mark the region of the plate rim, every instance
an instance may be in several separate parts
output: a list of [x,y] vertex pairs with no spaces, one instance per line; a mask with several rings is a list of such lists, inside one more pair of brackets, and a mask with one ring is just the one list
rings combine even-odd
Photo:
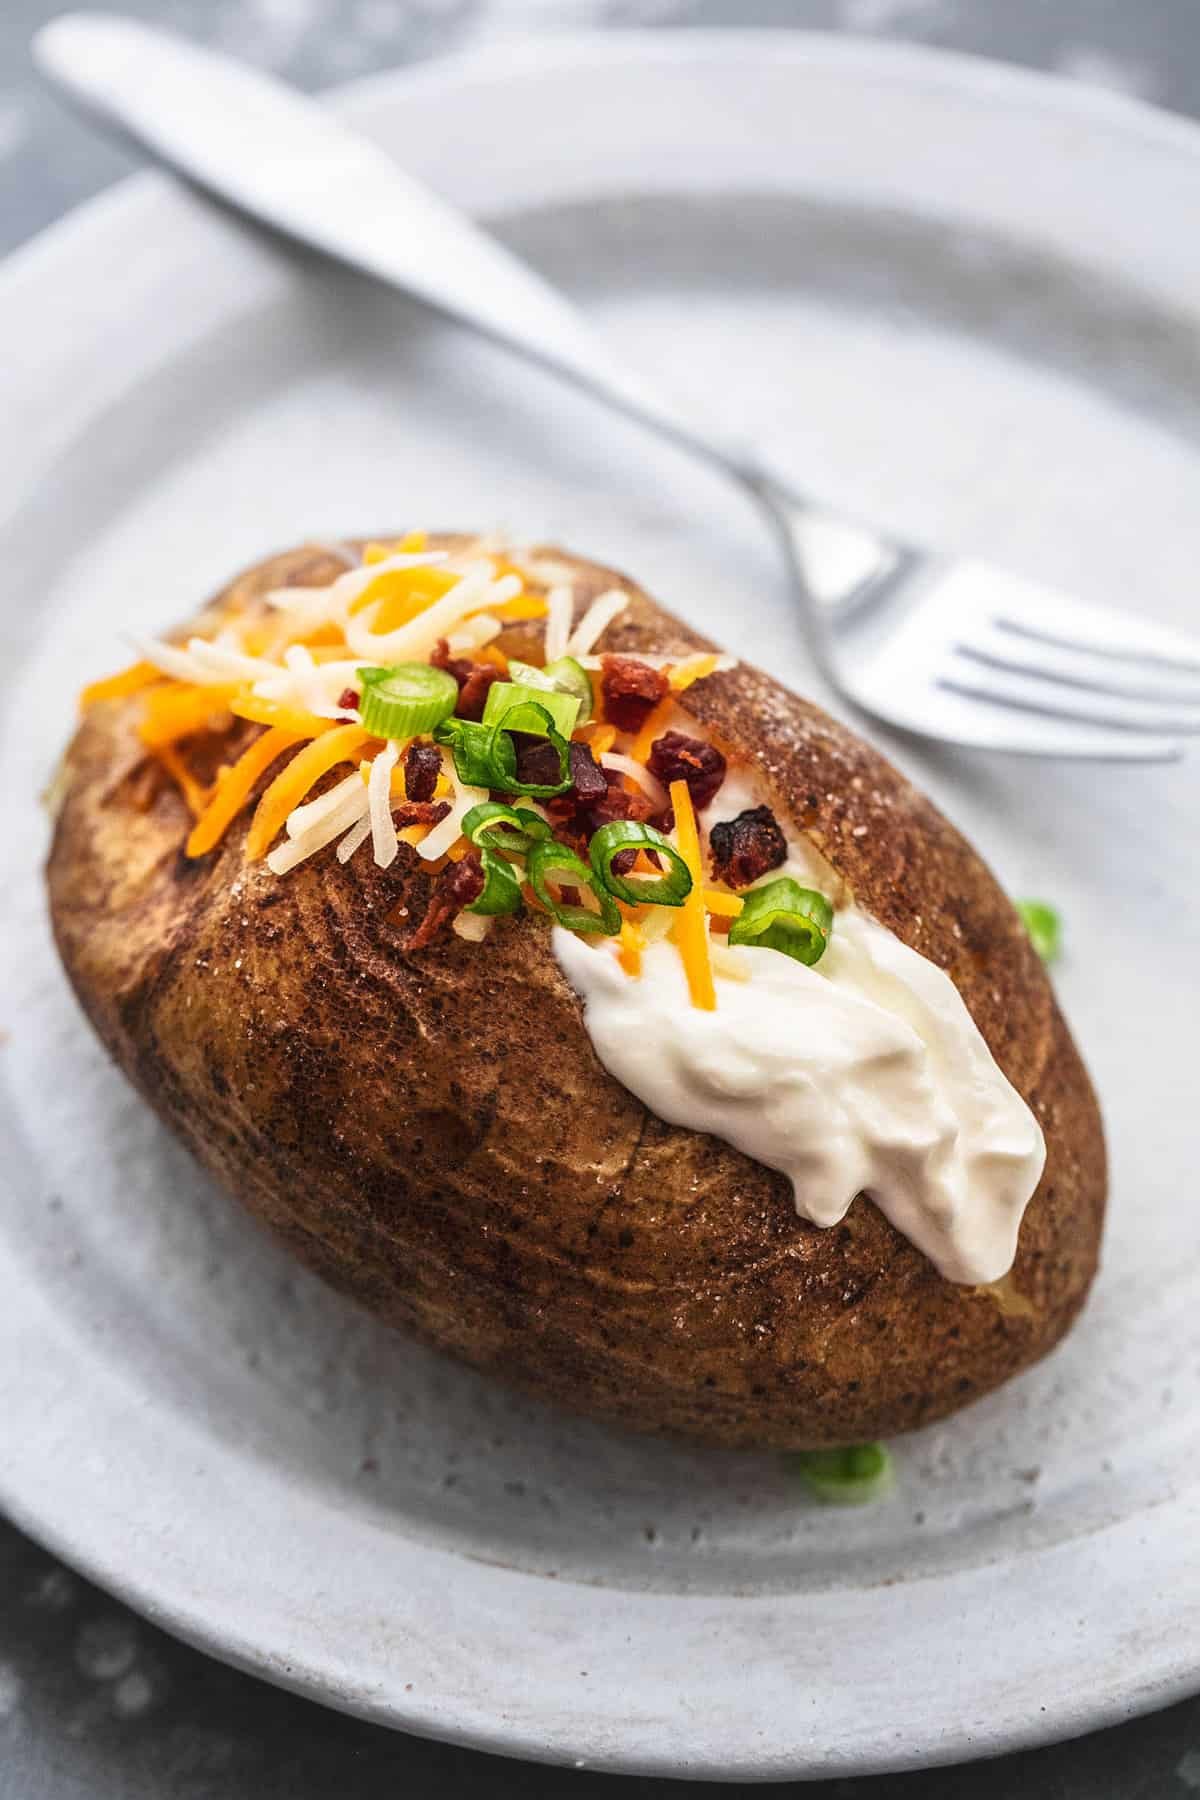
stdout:
[[[678,1726],[658,1744],[626,1744],[601,1722],[582,1716],[577,1735],[550,1740],[532,1724],[501,1716],[488,1723],[456,1723],[433,1704],[376,1700],[326,1671],[287,1664],[260,1644],[253,1646],[177,1594],[164,1598],[152,1575],[121,1568],[117,1553],[44,1519],[32,1495],[23,1490],[12,1458],[0,1465],[0,1501],[19,1528],[178,1637],[250,1673],[377,1723],[493,1752],[630,1773],[760,1780],[870,1773],[973,1759],[1072,1736],[1169,1703],[1200,1685],[1200,1631],[1181,1647],[1171,1666],[1133,1688],[1109,1686],[1036,1717],[939,1732],[923,1725],[922,1741],[844,1760],[833,1746],[817,1751],[807,1734],[784,1730],[775,1744],[748,1746],[735,1760],[681,1757]],[[711,30],[625,31],[557,36],[546,44],[487,47],[370,75],[331,91],[333,103],[354,117],[396,102],[408,90],[455,91],[466,81],[496,82],[516,73],[551,78],[555,70],[620,66],[631,58],[660,65],[762,60],[824,63],[884,81],[953,88],[1000,105],[1079,117],[1200,162],[1200,126],[1137,100],[1077,85],[1053,74],[1016,68],[961,52],[786,29]],[[184,204],[185,196],[166,176],[141,173],[127,177],[75,208],[17,249],[0,266],[0,320],[18,288],[57,279],[59,267],[86,251],[85,238],[132,227],[147,204]],[[1196,1528],[1200,1512],[1191,1495],[1181,1495],[1156,1508],[1162,1534]]]

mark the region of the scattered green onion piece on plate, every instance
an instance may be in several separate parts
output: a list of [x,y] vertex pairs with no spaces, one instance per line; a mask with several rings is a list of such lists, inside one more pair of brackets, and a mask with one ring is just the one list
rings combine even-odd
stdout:
[[890,1488],[892,1480],[892,1462],[887,1448],[878,1442],[842,1448],[790,1453],[785,1456],[785,1465],[801,1477],[814,1496],[826,1503],[846,1505],[866,1504],[879,1498]]
[[435,741],[450,748],[459,780],[464,784],[489,789],[512,790],[516,771],[516,750],[508,737],[479,723],[451,717],[445,719],[434,730]]
[[518,911],[523,903],[520,882],[511,865],[493,850],[484,848],[481,859],[485,882],[483,892],[464,910],[483,915],[506,915]]
[[[527,871],[530,883],[537,897],[558,923],[571,930],[614,937],[621,931],[622,919],[614,899],[597,880],[592,871],[571,848],[554,838],[535,842],[529,852]],[[591,891],[600,910],[594,911],[581,905],[564,904],[550,892],[548,884],[551,877],[561,886],[570,886]]]
[[579,697],[553,689],[512,682],[495,682],[488,691],[482,721],[485,726],[502,725],[513,711],[531,708],[529,724],[509,725],[507,729],[522,729],[537,735],[550,735],[549,731],[533,721],[535,713],[545,713],[554,729],[564,738],[569,738],[575,726],[580,707]]
[[537,813],[525,808],[514,808],[499,802],[488,801],[471,808],[462,819],[462,832],[472,844],[481,849],[491,848],[514,855],[526,856],[534,840],[547,838],[552,835],[549,825]]
[[[613,895],[632,904],[648,904],[676,907],[682,906],[693,886],[692,876],[683,858],[662,833],[647,824],[626,820],[617,820],[600,827],[589,842],[589,859],[597,880]],[[625,851],[652,850],[667,864],[666,874],[658,877],[619,875],[612,868],[613,860]]]
[[1022,919],[1035,950],[1044,963],[1049,964],[1057,959],[1061,948],[1061,918],[1057,911],[1046,902],[1034,899],[1020,899],[1015,902],[1016,908]]
[[410,662],[384,667],[364,667],[357,670],[360,687],[359,712],[365,729],[385,739],[401,740],[430,732],[453,712],[458,699],[458,687],[452,675],[427,663]]
[[817,963],[826,949],[833,922],[833,912],[829,901],[818,892],[803,888],[789,877],[782,877],[745,892],[743,910],[730,925],[728,940],[731,945],[767,947],[780,951],[809,966]]

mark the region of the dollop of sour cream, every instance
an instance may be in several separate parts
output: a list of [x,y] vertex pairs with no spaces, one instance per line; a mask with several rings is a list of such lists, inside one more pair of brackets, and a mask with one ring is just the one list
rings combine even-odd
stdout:
[[[1036,1117],[1001,1072],[950,977],[851,903],[836,911],[829,948],[812,968],[767,947],[723,948],[718,971],[716,1012],[691,1005],[682,960],[670,941],[647,945],[639,978],[627,975],[610,949],[556,927],[552,941],[561,968],[584,1003],[586,1028],[604,1066],[656,1115],[671,1123],[717,1136],[792,1180],[798,1214],[822,1227],[840,1223],[858,1194],[865,1195],[951,1281],[974,1285],[999,1280],[1013,1264],[1021,1219],[1045,1166],[1045,1143]],[[819,887],[798,851],[797,862],[778,871]]]

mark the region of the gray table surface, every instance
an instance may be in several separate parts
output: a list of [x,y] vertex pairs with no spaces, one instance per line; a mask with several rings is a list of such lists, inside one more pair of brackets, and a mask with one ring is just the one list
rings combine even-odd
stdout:
[[[265,1686],[171,1640],[65,1569],[0,1520],[0,1800],[317,1800],[451,1792],[462,1795],[691,1794],[708,1784],[677,1784],[547,1770],[416,1740],[357,1723]],[[459,47],[556,31],[624,25],[783,25],[893,35],[1049,68],[1200,116],[1200,11],[1193,0],[124,0],[124,9],[221,45],[312,87]],[[1181,1800],[1200,1791],[1200,1703],[1200,1698],[1085,1739],[975,1767],[819,1784],[794,1791],[849,1800],[948,1800],[969,1788],[976,1800],[1010,1800],[1027,1795],[1073,1800]],[[133,166],[73,120],[40,88],[27,60],[28,35],[59,9],[54,0],[0,0],[0,255]]]

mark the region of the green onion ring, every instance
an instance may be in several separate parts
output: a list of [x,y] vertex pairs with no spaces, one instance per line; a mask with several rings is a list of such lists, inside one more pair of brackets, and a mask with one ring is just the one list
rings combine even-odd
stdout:
[[481,859],[485,882],[483,892],[464,910],[483,915],[501,915],[514,913],[522,907],[523,899],[519,880],[511,865],[493,850],[485,848],[482,852]]
[[1046,902],[1035,899],[1020,899],[1015,902],[1016,909],[1021,917],[1035,950],[1044,963],[1051,963],[1059,956],[1061,945],[1061,918],[1057,911]]
[[550,826],[537,814],[528,808],[514,808],[499,802],[488,801],[471,808],[462,819],[462,832],[472,844],[481,849],[490,848],[510,854],[525,857],[534,841],[552,836]]
[[[511,758],[511,773],[502,778],[491,781],[488,785],[509,792],[540,798],[549,798],[566,791],[572,784],[568,741],[559,731],[550,712],[539,703],[523,702],[510,708],[490,726],[481,729],[490,730],[493,741],[492,760],[497,766],[506,756],[500,748],[501,742],[506,746],[507,756]],[[559,765],[559,779],[555,784],[523,783],[516,778],[516,750],[507,734],[513,731],[522,731],[547,738],[555,748]]]
[[[613,895],[628,902],[677,907],[684,903],[693,886],[692,876],[683,858],[662,833],[647,824],[626,820],[617,820],[600,827],[589,842],[589,859],[597,879]],[[612,862],[623,851],[651,850],[667,862],[667,875],[658,878],[621,876],[613,871]]]
[[384,667],[363,667],[356,670],[360,688],[359,714],[365,729],[385,739],[402,740],[429,732],[454,711],[458,696],[457,683],[449,672],[425,663],[410,662]]
[[[580,708],[580,699],[577,694],[564,692],[555,688],[510,681],[494,682],[487,694],[481,723],[489,727],[502,722],[507,715],[518,708],[532,706],[538,714],[544,714],[562,737],[569,737],[576,725]],[[540,735],[547,735],[542,727],[530,725],[529,729]]]
[[[578,855],[559,840],[551,838],[534,843],[529,853],[527,871],[534,893],[559,924],[574,931],[612,936],[620,933],[622,922],[621,915],[614,900]],[[560,884],[586,888],[595,895],[600,911],[595,912],[582,906],[564,905],[550,894],[547,883],[550,877],[556,878]]]
[[742,912],[731,923],[727,940],[732,945],[767,947],[777,950],[808,966],[818,963],[826,948],[833,923],[833,912],[829,901],[818,892],[803,888],[789,877],[782,877],[746,892]]
[[516,752],[511,740],[478,723],[452,717],[444,720],[433,732],[435,741],[450,748],[459,780],[466,785],[511,791],[516,771]]

